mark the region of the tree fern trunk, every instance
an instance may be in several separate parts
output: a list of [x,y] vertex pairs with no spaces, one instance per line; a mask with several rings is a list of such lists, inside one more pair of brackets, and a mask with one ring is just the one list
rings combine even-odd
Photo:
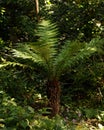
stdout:
[[49,100],[49,106],[51,109],[51,115],[52,117],[58,114],[59,114],[60,106],[60,84],[58,80],[54,79],[55,80],[48,81],[47,88],[47,96]]

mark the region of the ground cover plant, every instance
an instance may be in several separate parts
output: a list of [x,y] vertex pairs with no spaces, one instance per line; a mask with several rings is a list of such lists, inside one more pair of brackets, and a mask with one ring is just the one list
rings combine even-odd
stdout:
[[[40,113],[35,112],[33,108],[29,106],[20,106],[20,105],[16,103],[15,99],[12,98],[2,91],[0,91],[0,129],[5,130],[12,130],[10,129],[19,130],[39,130],[43,129],[50,130],[84,130],[82,129],[88,130],[92,129],[97,130],[103,130],[104,126],[103,127],[104,119],[104,114],[103,110],[100,109],[102,108],[96,109],[86,108],[80,107],[82,108],[74,108],[67,106],[66,105],[66,110],[63,115],[54,117],[55,118],[50,119],[46,116],[44,116]],[[65,115],[66,113],[66,117]]]

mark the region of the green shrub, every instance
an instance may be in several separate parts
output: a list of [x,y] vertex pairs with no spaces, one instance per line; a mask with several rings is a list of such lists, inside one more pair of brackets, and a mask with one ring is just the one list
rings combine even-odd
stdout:
[[68,130],[67,126],[60,116],[54,117],[53,119],[49,119],[47,116],[43,116],[39,114],[36,113],[32,107],[28,106],[22,107],[15,102],[15,99],[9,97],[5,92],[1,91],[0,92],[0,129],[5,130]]
[[32,123],[34,124],[34,129],[37,130],[68,130],[68,127],[67,126],[60,116],[56,116],[55,118],[51,119],[50,119],[47,117],[38,117],[38,120],[36,120]]
[[33,119],[34,111],[31,107],[27,106],[24,108],[18,105],[13,98],[11,98],[4,93],[6,92],[0,91],[0,128],[4,129],[4,130],[8,129],[7,130],[11,129],[22,130],[26,130],[26,128],[30,128],[29,124],[32,119]]

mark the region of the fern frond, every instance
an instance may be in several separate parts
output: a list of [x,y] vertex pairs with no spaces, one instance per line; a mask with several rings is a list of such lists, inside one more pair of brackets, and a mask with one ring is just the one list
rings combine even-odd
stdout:
[[71,67],[72,63],[73,65],[73,60],[72,62],[71,58],[78,54],[79,51],[82,47],[83,49],[84,44],[81,43],[77,41],[68,41],[70,40],[66,41],[65,45],[63,47],[58,55],[55,59],[55,63],[54,64],[55,68],[55,72],[58,73],[55,75],[59,75],[58,76],[68,68],[66,67]]
[[20,63],[12,62],[6,61],[8,62],[1,63],[0,65],[0,69],[4,68],[8,66],[14,66],[12,67],[19,66],[24,68],[28,66]]
[[60,53],[56,59],[55,64],[56,68],[55,66],[55,72],[57,69],[57,74],[56,74],[57,76],[61,75],[61,72],[62,74],[65,70],[70,69],[70,67],[76,64],[80,63],[80,61],[90,57],[93,53],[98,52],[99,52],[99,49],[100,51],[103,43],[104,45],[104,40],[100,39],[102,40],[98,39],[94,39],[89,43],[82,43],[84,44],[80,43],[76,42],[76,41],[71,43],[70,41],[68,42],[67,43],[63,48]]
[[26,42],[26,44],[19,44],[17,49],[13,49],[12,52],[15,57],[17,57],[25,59],[30,59],[34,62],[41,62],[42,61],[41,57],[38,56],[40,55],[38,55],[31,50],[30,45],[29,46]]
[[46,64],[52,61],[50,60],[55,56],[57,52],[55,46],[56,43],[58,39],[56,38],[57,34],[57,30],[55,25],[50,23],[49,21],[43,21],[43,22],[39,24],[38,30],[37,34],[39,38],[37,42],[28,43],[22,44],[24,43],[20,44],[19,45],[17,49],[13,49],[13,52],[14,56],[23,58],[24,59],[30,59],[37,63],[44,63]]
[[43,21],[39,24],[38,29],[37,36],[38,34],[39,38],[37,43],[37,47],[35,43],[35,47],[33,44],[33,49],[37,50],[38,54],[45,60],[48,61],[55,56],[57,52],[55,47],[57,42],[58,42],[57,34],[58,34],[57,28],[55,24],[53,24],[49,21]]

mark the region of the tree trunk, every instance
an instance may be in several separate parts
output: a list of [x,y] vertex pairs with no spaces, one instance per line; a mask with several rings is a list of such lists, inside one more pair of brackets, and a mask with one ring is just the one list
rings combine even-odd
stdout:
[[37,20],[39,23],[40,18],[39,17],[39,0],[35,0],[36,8],[36,14]]
[[60,108],[60,84],[58,80],[54,79],[55,80],[48,81],[47,86],[47,96],[49,100],[49,106],[51,109],[51,117],[55,116],[55,115],[59,114]]

